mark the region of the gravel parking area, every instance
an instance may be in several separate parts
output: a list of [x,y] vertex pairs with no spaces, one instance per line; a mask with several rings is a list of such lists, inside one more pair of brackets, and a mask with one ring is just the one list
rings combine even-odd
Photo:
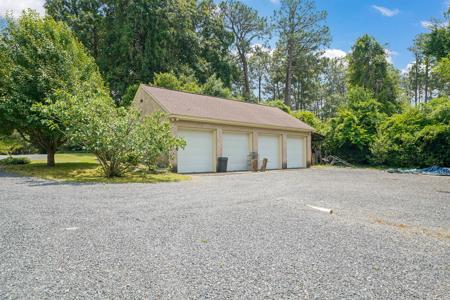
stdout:
[[[450,292],[450,182],[448,177],[392,174],[376,170],[330,168],[219,175],[199,175],[186,182],[158,184],[68,184],[0,174],[0,299],[118,298],[183,299],[191,298],[246,299],[316,298],[321,299],[365,298],[382,299],[448,299]],[[306,204],[334,208],[331,215],[309,208]]]

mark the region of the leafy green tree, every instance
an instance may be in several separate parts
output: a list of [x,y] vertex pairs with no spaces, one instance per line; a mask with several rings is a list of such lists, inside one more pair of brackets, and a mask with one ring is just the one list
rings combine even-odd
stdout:
[[139,112],[133,108],[117,107],[108,95],[81,91],[75,96],[62,92],[59,100],[51,105],[41,106],[40,110],[53,118],[48,120],[48,124],[58,130],[63,132],[70,142],[81,146],[87,151],[95,154],[101,166],[101,171],[105,177],[120,177],[141,163],[145,164],[148,168],[153,169],[157,160],[164,155],[169,158],[174,150],[185,145],[183,140],[176,138],[172,135],[170,123],[164,116],[159,113],[142,118]]
[[256,86],[258,93],[258,102],[261,102],[262,98],[263,86],[263,82],[267,80],[267,75],[269,71],[271,58],[269,52],[264,49],[260,46],[256,46],[249,60],[249,68],[251,76],[252,81],[256,81]]
[[264,93],[268,95],[270,100],[275,100],[283,98],[283,92],[285,76],[285,57],[282,49],[276,48],[270,55],[270,59],[266,76],[264,89]]
[[294,117],[307,124],[311,126],[319,132],[321,132],[324,126],[321,121],[313,112],[307,111],[295,111],[291,113]]
[[228,49],[232,42],[232,35],[225,30],[223,17],[217,13],[217,5],[211,0],[137,0],[133,1],[111,0],[46,0],[45,6],[48,14],[59,20],[66,22],[94,56],[101,71],[108,83],[113,97],[118,104],[124,103],[122,98],[129,86],[138,82],[152,82],[154,74],[162,72],[172,72],[179,75],[188,69],[202,84],[213,74],[217,74],[229,88],[233,77],[233,64]]
[[227,0],[221,4],[222,13],[224,14],[226,27],[229,31],[233,33],[234,39],[234,46],[236,49],[238,58],[242,68],[244,88],[243,92],[243,96],[246,101],[250,101],[251,95],[250,77],[249,68],[248,57],[251,50],[252,43],[254,40],[261,39],[266,33],[267,23],[265,18],[259,16],[257,11],[237,0]]
[[202,87],[202,92],[203,94],[213,96],[227,98],[231,98],[231,90],[225,87],[224,86],[222,81],[214,75],[210,76],[207,81]]
[[27,10],[17,21],[9,18],[7,28],[3,31],[0,40],[0,113],[0,123],[17,130],[23,138],[37,147],[46,150],[48,166],[54,166],[55,162],[54,156],[59,147],[66,141],[66,136],[60,131],[48,126],[46,121],[50,116],[43,115],[40,110],[36,109],[36,105],[45,106],[60,100],[60,91],[73,95],[77,94],[81,85],[85,91],[96,91],[96,93],[103,93],[107,91],[94,61],[65,24],[55,21],[50,17],[41,18],[37,13]]
[[269,106],[276,107],[285,112],[290,114],[292,112],[290,107],[285,104],[284,103],[283,101],[278,99],[278,100],[267,101],[265,104]]
[[137,133],[137,149],[140,160],[147,168],[151,173],[161,166],[170,167],[170,161],[173,159],[176,152],[174,150],[185,147],[186,143],[183,139],[173,136],[172,131],[172,127],[165,114],[157,112],[151,116],[144,119]]
[[219,7],[215,4],[213,0],[200,0],[197,5],[195,23],[196,30],[199,40],[200,48],[198,62],[194,65],[195,71],[195,76],[200,83],[205,83],[209,77],[215,74],[223,81],[225,87],[230,88],[233,80],[236,75],[236,70],[235,63],[229,49],[233,42],[233,34],[225,29],[225,21],[222,14],[218,13]]
[[300,109],[304,110],[308,109],[317,111],[317,107],[316,105],[319,98],[321,68],[320,57],[320,53],[301,53],[295,59],[294,70],[292,80],[292,105],[296,110]]
[[173,90],[179,90],[181,86],[181,83],[177,77],[177,76],[172,73],[157,73],[154,78],[153,85]]
[[433,56],[438,61],[443,58],[447,57],[450,52],[450,5],[449,5],[446,13],[444,13],[444,21],[436,20],[432,23],[431,29],[431,33],[427,34],[428,36],[427,42],[425,46],[427,54]]
[[45,8],[48,15],[52,16],[56,21],[63,21],[68,24],[79,39],[86,47],[94,58],[98,59],[103,46],[102,41],[105,32],[104,25],[104,15],[103,10],[106,2],[101,0],[79,0],[75,1],[69,0],[47,0],[44,5]]
[[435,69],[435,71],[439,76],[447,85],[447,92],[450,90],[450,88],[448,85],[450,85],[450,52],[447,57],[442,58],[436,66]]
[[284,101],[286,105],[291,105],[292,85],[292,80],[294,72],[296,58],[301,55],[304,55],[318,51],[323,46],[328,44],[330,39],[329,31],[328,27],[324,24],[327,14],[325,11],[317,11],[313,0],[282,0],[280,9],[275,12],[274,19],[275,26],[280,36],[278,43],[279,48],[283,49],[286,57],[285,66],[285,76]]
[[381,104],[373,98],[373,93],[360,87],[353,87],[349,90],[347,104],[339,110],[336,117],[330,119],[324,144],[326,151],[332,154],[337,155],[352,162],[361,163],[368,163],[371,158],[370,148],[373,142],[379,124],[385,117],[384,113],[380,113]]
[[344,58],[341,59],[335,58],[336,59],[322,58],[321,63],[320,84],[318,92],[319,93],[317,106],[319,107],[317,115],[323,120],[330,118],[335,116],[339,108],[340,107],[345,104],[347,90],[346,83],[346,72],[347,70]]
[[354,86],[360,86],[372,92],[376,100],[381,103],[381,110],[387,114],[391,114],[398,111],[400,107],[398,100],[398,84],[395,74],[387,61],[385,49],[372,37],[366,34],[359,38],[355,43],[349,56],[348,79],[350,84]]
[[374,162],[388,165],[408,167],[420,167],[433,165],[450,166],[450,100],[445,97],[435,99],[427,103],[418,105],[417,107],[410,107],[400,114],[395,114],[383,121],[380,125],[373,144],[371,148],[374,158]]
[[121,106],[127,107],[127,106],[131,105],[132,101],[133,101],[137,91],[139,87],[139,84],[131,84],[126,90],[119,104]]

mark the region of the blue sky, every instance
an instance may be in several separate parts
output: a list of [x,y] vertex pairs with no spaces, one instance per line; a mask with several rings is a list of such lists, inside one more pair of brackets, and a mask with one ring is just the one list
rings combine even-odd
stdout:
[[[390,50],[392,62],[398,69],[402,70],[414,59],[407,49],[411,44],[416,34],[427,31],[423,23],[433,18],[442,18],[443,13],[450,2],[450,0],[334,0],[316,0],[317,7],[328,12],[327,23],[331,30],[332,40],[328,54],[333,55],[339,55],[349,51],[356,38],[366,33],[373,36]],[[0,0],[0,16],[7,10],[11,10],[18,15],[22,9],[30,7],[42,13],[44,0]],[[264,16],[272,16],[274,10],[279,7],[279,0],[240,0],[256,9]]]
[[[363,34],[367,33],[373,36],[390,50],[393,64],[402,71],[413,59],[408,50],[416,34],[426,32],[423,22],[428,21],[432,18],[442,18],[444,12],[450,1],[446,0],[378,0],[374,1],[360,0],[316,0],[317,7],[328,12],[327,22],[332,36],[331,49],[336,49],[333,53],[338,54],[340,50],[348,52],[356,39]],[[259,11],[261,15],[272,16],[273,10],[279,8],[279,0],[243,0],[243,2]]]

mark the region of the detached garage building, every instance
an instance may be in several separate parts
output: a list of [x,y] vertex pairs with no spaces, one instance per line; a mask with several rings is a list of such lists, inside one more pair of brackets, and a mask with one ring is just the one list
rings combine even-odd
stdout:
[[217,157],[228,157],[228,171],[242,171],[250,169],[249,159],[252,153],[257,154],[259,161],[268,158],[267,169],[304,168],[309,166],[311,162],[311,135],[313,128],[277,108],[208,96],[175,91],[141,84],[134,99],[134,105],[145,115],[158,111],[163,111],[168,114],[172,124],[174,134],[184,138],[187,144],[185,148],[178,151],[175,159],[172,163],[175,170],[180,173],[216,172]]

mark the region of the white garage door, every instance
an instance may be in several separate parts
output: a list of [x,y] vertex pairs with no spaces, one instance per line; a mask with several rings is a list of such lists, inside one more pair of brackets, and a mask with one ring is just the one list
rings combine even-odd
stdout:
[[223,149],[222,154],[224,157],[228,157],[227,171],[237,171],[248,170],[249,141],[249,134],[245,133],[223,133]]
[[305,138],[297,137],[288,137],[287,140],[287,168],[301,168],[306,167],[306,153]]
[[261,162],[264,158],[268,159],[267,169],[280,169],[281,167],[280,156],[281,158],[280,151],[281,149],[279,136],[275,135],[258,135],[258,147],[259,159]]
[[177,135],[185,139],[186,143],[186,148],[178,150],[177,162],[178,172],[181,173],[209,172],[213,172],[213,160],[214,156],[213,137],[213,133],[208,131],[179,130]]

